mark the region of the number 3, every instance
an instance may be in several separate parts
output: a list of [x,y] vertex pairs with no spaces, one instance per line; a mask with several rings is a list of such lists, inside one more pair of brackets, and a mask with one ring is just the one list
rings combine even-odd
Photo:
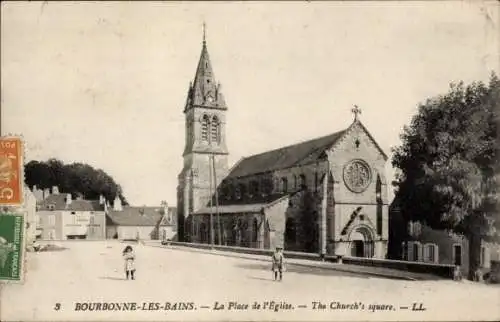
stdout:
[[60,303],[56,303],[54,309],[54,310],[58,311],[59,309],[60,311],[61,305]]

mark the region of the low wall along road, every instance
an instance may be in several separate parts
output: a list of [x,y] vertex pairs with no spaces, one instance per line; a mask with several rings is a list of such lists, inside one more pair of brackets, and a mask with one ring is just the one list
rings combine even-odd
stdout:
[[[343,268],[357,269],[351,266],[358,266],[357,270],[364,272],[368,274],[373,271],[373,275],[378,275],[382,277],[388,277],[414,280],[419,279],[432,279],[429,275],[436,277],[448,279],[453,279],[454,265],[437,264],[381,259],[350,257],[345,256],[327,255],[323,257],[318,254],[313,253],[295,252],[285,251],[284,254],[286,259],[300,259],[310,261],[332,263],[329,267],[341,270]],[[271,256],[273,252],[272,250],[241,247],[212,245],[206,244],[188,243],[171,241],[161,242],[165,246],[171,246],[182,247],[206,250],[213,250],[230,253],[256,255],[267,256]],[[153,243],[160,244],[157,241],[150,241],[147,243]],[[404,273],[415,273],[413,274],[407,274],[405,278]]]

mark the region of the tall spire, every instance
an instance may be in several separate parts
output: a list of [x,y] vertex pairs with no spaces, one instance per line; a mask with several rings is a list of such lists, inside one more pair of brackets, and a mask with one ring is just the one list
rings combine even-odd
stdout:
[[188,94],[188,99],[186,103],[186,109],[188,109],[189,105],[204,106],[208,106],[213,108],[226,109],[224,98],[220,90],[220,87],[216,81],[213,71],[206,44],[206,23],[203,21],[202,48],[194,80]]
[[206,45],[206,24],[204,20],[203,23],[203,45]]

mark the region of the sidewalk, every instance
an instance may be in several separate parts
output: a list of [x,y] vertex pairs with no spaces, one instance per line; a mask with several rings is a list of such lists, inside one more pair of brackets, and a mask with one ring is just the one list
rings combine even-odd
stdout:
[[[371,276],[376,277],[411,281],[428,280],[443,280],[443,278],[429,274],[415,273],[379,267],[364,266],[358,265],[340,264],[328,262],[303,259],[296,259],[288,258],[286,261],[287,265],[292,265],[306,267],[326,269]],[[163,245],[156,243],[146,242],[147,246],[166,248],[175,250],[201,253],[238,258],[268,262],[271,260],[269,256],[239,253],[227,251],[202,249],[191,247],[172,245]]]

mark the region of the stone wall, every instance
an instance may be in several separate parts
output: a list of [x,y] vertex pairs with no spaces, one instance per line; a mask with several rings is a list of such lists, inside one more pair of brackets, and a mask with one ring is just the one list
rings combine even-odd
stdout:
[[[383,156],[374,143],[360,125],[354,125],[341,141],[339,141],[331,150],[327,152],[335,182],[336,182],[335,198],[337,202],[341,203],[362,204],[371,204],[377,202],[376,189],[376,180],[379,175],[381,182],[381,198],[384,205],[388,205],[385,169],[386,162]],[[352,160],[358,159],[365,161],[371,169],[371,181],[366,190],[361,193],[355,193],[348,189],[344,181],[343,169]],[[359,140],[359,147],[356,147],[356,140]]]
[[[193,154],[185,155],[184,160],[185,164],[183,170],[178,177],[179,184],[177,190],[177,220],[179,227],[179,235],[180,239],[189,238],[189,230],[186,226],[185,221],[189,214],[207,206],[210,202],[210,198],[215,192],[215,186],[219,186],[227,174],[228,170],[228,166],[227,155],[214,155],[214,159],[216,179],[214,177],[213,166],[210,160],[210,154]],[[210,186],[210,179],[213,181],[212,186]]]
[[274,249],[277,247],[281,247],[285,249],[289,249],[289,248],[286,242],[286,237],[285,233],[286,227],[286,218],[288,218],[288,210],[291,199],[287,196],[277,201],[272,205],[264,210],[266,218],[269,224],[269,229],[273,234],[269,234],[268,249]]
[[[233,246],[259,248],[263,248],[265,244],[266,228],[265,218],[263,214],[255,213],[220,214],[218,219],[214,212],[212,219],[214,238],[214,244],[218,244],[219,241],[218,236],[219,232],[218,227],[218,223],[220,224],[221,240],[222,245]],[[211,242],[210,233],[210,214],[205,214],[201,215],[195,215],[191,217],[194,222],[194,226],[190,221],[190,230],[195,230],[192,236],[193,242],[207,244]]]
[[157,239],[156,226],[117,226],[118,239],[122,240],[127,239],[134,239],[138,238],[141,240],[148,240]]
[[[341,140],[327,152],[333,179],[333,197],[335,201],[334,213],[335,219],[333,232],[329,231],[333,237],[335,245],[335,254],[343,255],[350,254],[350,234],[355,227],[364,227],[370,234],[373,239],[374,255],[378,258],[385,258],[387,250],[388,230],[388,213],[387,184],[385,174],[385,167],[386,161],[384,156],[362,126],[356,122]],[[364,189],[354,190],[346,184],[345,169],[349,163],[359,159],[361,164],[365,163],[370,169],[369,181]],[[358,214],[354,215],[357,210]]]
[[[284,210],[266,210],[271,218],[282,218],[284,224],[277,228],[270,227],[269,247],[282,243],[287,247],[302,251],[318,252],[321,244],[319,239],[322,216],[326,216],[326,245],[327,253],[331,254],[343,248],[344,253],[349,246],[349,235],[354,227],[362,225],[369,228],[377,257],[385,257],[388,237],[388,221],[387,184],[385,174],[385,157],[360,123],[353,123],[346,136],[327,152],[325,158],[317,162],[239,178],[227,178],[218,188],[219,202],[223,204],[247,204],[263,202],[268,194],[293,194]],[[209,168],[208,155],[194,154],[185,158],[185,169],[197,169],[198,176],[193,179],[193,211],[207,205],[210,199],[208,175]],[[346,185],[344,178],[344,167],[353,160],[362,160],[369,166],[370,180],[365,191],[352,192]],[[227,158],[221,155],[216,164],[219,182],[224,178],[221,174],[226,173]],[[286,236],[286,219],[292,219],[295,224],[293,240]],[[321,183],[325,175],[331,173],[333,178],[327,185],[328,191],[324,195]],[[187,194],[180,191],[178,200],[186,202]],[[353,220],[352,214],[359,209],[362,216]],[[259,188],[257,199],[252,187],[255,182]],[[325,196],[329,199],[325,203],[326,211],[322,212],[322,203]],[[283,177],[287,182],[287,187],[283,187]],[[200,171],[206,167],[207,171]],[[238,188],[243,185],[243,190]]]

